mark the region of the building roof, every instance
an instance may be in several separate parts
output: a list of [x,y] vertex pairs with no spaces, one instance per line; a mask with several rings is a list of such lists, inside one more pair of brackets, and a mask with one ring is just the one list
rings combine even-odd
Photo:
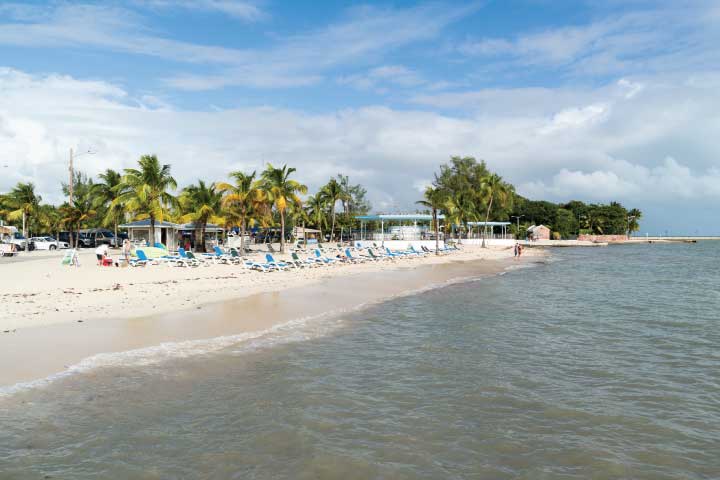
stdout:
[[533,225],[527,228],[527,231],[533,231],[537,229],[544,228],[550,230],[549,227],[545,226],[541,224],[542,225]]
[[467,222],[468,225],[475,226],[506,226],[511,224],[511,222],[504,222],[490,221],[486,222],[482,221],[484,222]]
[[[118,226],[121,228],[149,228],[151,223],[149,219],[144,219],[146,220],[142,220],[126,223]],[[179,226],[174,223],[163,221],[162,222],[156,221],[154,226],[157,228],[176,228]]]
[[[355,216],[356,219],[364,221],[432,221],[433,217],[429,214],[378,214],[372,215]],[[439,214],[437,219],[444,219],[444,215]]]
[[[194,223],[179,224],[163,221],[161,222],[155,221],[155,228],[166,228],[176,230],[194,230],[197,228]],[[144,220],[141,220],[119,225],[120,228],[133,229],[146,229],[150,228],[150,222],[149,218]],[[220,232],[224,229],[214,224],[208,223],[206,226],[206,232]]]

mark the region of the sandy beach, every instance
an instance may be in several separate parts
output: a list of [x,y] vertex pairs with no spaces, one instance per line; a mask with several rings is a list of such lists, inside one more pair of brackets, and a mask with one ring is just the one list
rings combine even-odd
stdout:
[[[162,346],[166,349],[189,348],[195,351],[241,340],[293,320],[355,309],[370,303],[460,279],[495,274],[522,263],[536,261],[541,250],[529,250],[522,260],[513,260],[511,249],[484,249],[468,246],[463,251],[448,255],[293,270],[269,273],[247,271],[238,266],[222,264],[192,268],[181,268],[158,265],[135,268],[96,267],[91,252],[82,252],[80,268],[60,266],[59,254],[40,256],[2,265],[2,302],[0,310],[0,362],[17,366],[0,374],[0,385],[10,385],[53,375],[94,355]],[[182,343],[224,338],[204,345]]]
[[[61,265],[62,252],[32,252],[22,261],[0,260],[0,332],[44,325],[113,318],[129,318],[187,310],[205,304],[328,281],[349,275],[476,260],[494,260],[512,257],[512,249],[482,249],[476,246],[465,246],[462,251],[448,255],[355,264],[342,264],[319,268],[292,269],[281,272],[262,273],[246,270],[237,265],[215,264],[193,268],[169,267],[165,265],[153,265],[135,268],[96,267],[95,254],[89,250],[80,250],[80,267],[74,268]],[[275,255],[279,261],[290,256]],[[526,256],[534,254],[528,248]]]

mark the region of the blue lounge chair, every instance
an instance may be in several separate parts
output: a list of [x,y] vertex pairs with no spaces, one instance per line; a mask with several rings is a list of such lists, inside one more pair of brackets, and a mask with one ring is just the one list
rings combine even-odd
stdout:
[[326,264],[336,263],[337,259],[333,259],[322,255],[320,251],[320,249],[315,249],[314,252],[316,258]]
[[362,263],[366,261],[368,260],[365,258],[357,257],[353,256],[351,251],[350,248],[346,248],[345,253],[345,255],[351,262],[356,263]]
[[279,270],[284,270],[289,267],[294,266],[293,264],[289,264],[285,262],[280,262],[276,261],[271,253],[267,253],[265,256],[267,265],[270,265]]

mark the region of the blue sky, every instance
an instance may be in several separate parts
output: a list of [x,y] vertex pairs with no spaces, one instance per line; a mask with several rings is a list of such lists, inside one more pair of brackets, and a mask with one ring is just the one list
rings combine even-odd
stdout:
[[264,161],[298,166],[300,178],[315,187],[341,171],[367,186],[377,211],[410,210],[439,164],[454,154],[480,157],[530,198],[555,200],[618,201],[644,209],[643,233],[720,233],[711,208],[720,195],[719,148],[713,140],[719,132],[720,5],[710,1],[555,1],[545,0],[458,2],[300,2],[212,0],[130,0],[113,2],[32,1],[0,3],[0,148],[9,167],[0,179],[0,191],[19,181],[35,181],[46,200],[59,201],[68,149],[93,147],[99,154],[77,160],[87,173],[130,166],[141,154],[154,152],[171,165],[182,184],[201,178],[221,180],[231,169],[260,169]]

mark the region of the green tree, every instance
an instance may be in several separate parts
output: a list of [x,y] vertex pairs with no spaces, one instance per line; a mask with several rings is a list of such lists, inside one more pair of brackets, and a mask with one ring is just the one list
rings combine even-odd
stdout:
[[638,208],[634,208],[628,211],[628,236],[634,232],[639,231],[640,227],[639,222],[642,217],[642,213]]
[[280,168],[276,168],[269,163],[262,175],[262,187],[269,202],[273,204],[280,217],[281,229],[281,236],[280,251],[284,253],[285,239],[285,216],[289,203],[297,206],[301,206],[302,202],[298,195],[307,193],[307,186],[289,178],[291,174],[295,172],[295,168],[284,166]]
[[250,175],[240,171],[230,172],[230,177],[234,180],[234,184],[224,183],[218,184],[218,189],[226,194],[221,202],[226,211],[226,216],[235,219],[239,222],[241,230],[241,250],[244,255],[245,247],[245,237],[249,221],[257,214],[263,210],[265,197],[260,182],[256,180],[256,173],[254,170]]
[[60,223],[66,226],[70,234],[71,241],[81,229],[84,223],[96,216],[95,203],[93,198],[91,189],[82,189],[74,192],[72,203],[65,203],[59,209],[61,218]]
[[28,226],[31,219],[38,211],[42,199],[35,191],[35,185],[30,182],[26,183],[18,183],[5,197],[5,215],[9,221],[16,221],[21,220],[23,236],[29,237]]
[[324,229],[326,229],[328,225],[328,207],[327,202],[321,192],[318,192],[317,194],[308,198],[306,204],[307,215],[310,223],[321,232],[319,235],[320,239],[324,238],[322,233]]
[[487,225],[493,205],[494,200],[501,205],[507,203],[510,194],[510,190],[508,186],[498,174],[489,174],[481,181],[481,197],[483,201],[487,206],[485,218],[485,225],[482,243],[482,248],[486,248]]
[[184,223],[190,222],[194,223],[196,238],[196,242],[200,247],[200,251],[206,251],[205,234],[208,223],[213,223],[222,224],[224,221],[221,215],[222,211],[222,191],[218,189],[215,183],[208,185],[202,180],[198,180],[197,184],[186,187],[179,196],[178,201],[182,214],[179,220]]
[[561,238],[568,238],[576,232],[578,228],[578,221],[570,210],[563,208],[559,208],[556,213],[556,220],[552,226],[554,231],[560,234]]
[[438,187],[428,186],[424,193],[424,199],[416,202],[417,204],[425,206],[431,210],[434,231],[435,239],[435,252],[437,256],[439,253],[439,219],[438,215],[440,210],[446,205],[447,197],[447,191]]
[[122,174],[112,169],[106,169],[103,173],[99,174],[100,182],[94,185],[95,201],[96,208],[104,210],[104,215],[102,221],[104,226],[112,226],[117,240],[118,226],[122,220],[125,213],[125,207],[121,201],[117,201],[121,194],[122,182]]
[[155,243],[155,225],[157,221],[162,222],[170,206],[175,205],[178,201],[167,191],[177,189],[177,184],[171,173],[171,167],[167,164],[161,165],[155,155],[143,155],[139,161],[139,169],[125,169],[125,174],[122,178],[121,194],[114,200],[113,204],[123,203],[129,211],[133,213],[136,219],[150,219],[150,244]]
[[338,201],[345,202],[349,199],[349,195],[343,188],[342,184],[332,177],[326,185],[321,188],[320,192],[330,209],[331,221],[331,241],[335,239],[336,213],[336,204]]

